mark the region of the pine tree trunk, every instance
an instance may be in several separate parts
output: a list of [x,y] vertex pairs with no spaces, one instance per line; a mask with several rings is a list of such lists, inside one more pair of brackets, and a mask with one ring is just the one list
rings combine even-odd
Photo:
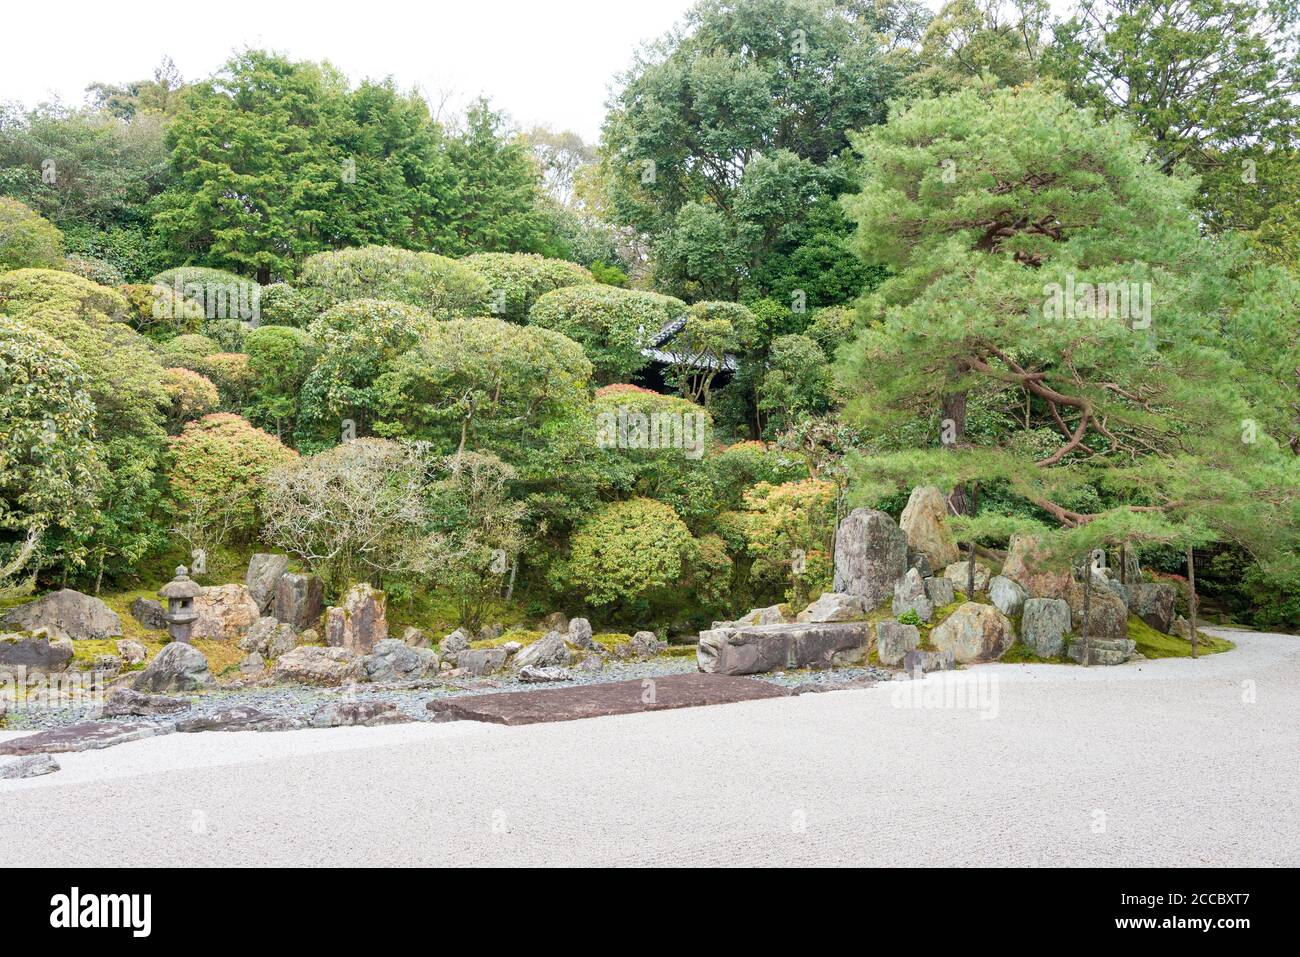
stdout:
[[1195,570],[1193,548],[1189,545],[1186,550],[1187,575],[1189,586],[1189,608],[1191,651],[1192,658],[1196,658],[1198,649],[1197,626],[1197,600],[1195,580]]
[[1081,659],[1081,663],[1086,667],[1089,663],[1090,645],[1089,639],[1090,623],[1090,601],[1092,572],[1091,571],[1091,556],[1089,555],[1085,562],[1083,588],[1082,617],[1083,617],[1082,628],[1083,651]]

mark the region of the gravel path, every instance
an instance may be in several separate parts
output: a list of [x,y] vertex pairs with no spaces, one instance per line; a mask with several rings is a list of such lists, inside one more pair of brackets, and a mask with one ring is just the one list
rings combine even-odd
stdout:
[[467,722],[269,733],[177,734],[59,758],[63,771],[26,781],[0,781],[0,820],[5,863],[20,865],[646,864],[1300,865],[1300,637],[1232,632],[1238,650],[1205,658],[1139,662],[1115,668],[995,665],[858,690],[556,724],[504,727]]

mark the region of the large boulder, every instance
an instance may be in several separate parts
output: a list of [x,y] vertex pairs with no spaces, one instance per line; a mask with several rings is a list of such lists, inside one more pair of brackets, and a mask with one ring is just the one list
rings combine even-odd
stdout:
[[244,584],[224,584],[205,587],[200,595],[194,599],[194,611],[198,616],[191,633],[192,638],[204,638],[221,641],[236,641],[245,635],[260,616],[260,610]]
[[43,628],[49,637],[75,640],[99,640],[123,637],[121,619],[102,600],[70,589],[63,589],[44,596],[36,601],[19,606],[8,611],[2,621],[3,625],[19,631],[34,631]]
[[396,639],[385,639],[376,643],[372,653],[362,658],[362,665],[369,680],[379,682],[417,679],[438,674],[439,660],[436,653],[426,648],[413,648]]
[[1038,537],[1031,535],[1016,535],[1011,537],[1007,556],[1002,567],[1001,574],[1021,585],[1031,597],[1066,598],[1072,579],[1070,569],[1061,564],[1051,564],[1043,553]]
[[252,598],[258,605],[260,613],[266,614],[271,606],[279,579],[288,571],[288,556],[279,554],[256,553],[250,559],[246,573],[245,584]]
[[1014,632],[1011,622],[993,606],[966,601],[943,622],[933,628],[930,637],[931,644],[940,652],[951,652],[956,662],[966,662],[994,660],[1002,656],[1014,642]]
[[359,656],[350,650],[342,647],[300,646],[280,656],[275,663],[272,676],[276,680],[321,685],[333,686],[364,679],[365,672]]
[[1171,583],[1139,583],[1127,585],[1126,589],[1129,600],[1128,607],[1130,613],[1140,618],[1149,626],[1163,633],[1170,633],[1174,622],[1176,590]]
[[[968,590],[969,582],[968,561],[961,561],[950,564],[944,568],[942,575],[953,583],[955,589],[964,593]],[[977,561],[975,562],[974,585],[976,592],[985,591],[988,587],[991,576],[991,571],[988,566]],[[968,600],[971,595],[967,595]]]
[[829,668],[840,653],[864,650],[868,646],[871,626],[866,622],[838,622],[834,623],[806,623],[727,627],[701,632],[697,649],[697,665],[702,672],[730,675],[754,674],[790,668]]
[[902,664],[906,654],[917,649],[919,645],[919,629],[913,625],[902,624],[896,621],[881,621],[876,626],[876,646],[878,659],[882,665],[894,667]]
[[0,635],[0,673],[17,672],[21,669],[30,672],[64,672],[74,654],[72,642],[65,638],[52,640],[43,636],[31,637],[16,635]]
[[457,669],[472,676],[480,676],[499,672],[505,668],[510,651],[502,645],[480,649],[466,648],[456,653],[454,662]]
[[1020,614],[1028,595],[1025,589],[1015,581],[1005,576],[999,575],[990,579],[988,591],[990,600],[1003,614],[1009,617],[1014,617]]
[[[1089,611],[1087,627],[1089,637],[1118,641],[1127,640],[1127,629],[1128,609],[1123,600],[1111,590],[1094,579],[1089,598]],[[1066,598],[1071,612],[1072,629],[1079,638],[1084,638],[1084,626],[1083,603],[1084,590],[1081,583],[1072,581]]]
[[387,638],[386,595],[366,583],[361,583],[352,587],[345,596],[341,606],[328,608],[326,612],[325,639],[328,646],[345,648],[359,654],[369,654],[378,642]]
[[324,609],[324,594],[322,581],[315,575],[295,573],[285,573],[277,580],[270,610],[271,616],[290,625],[300,631],[315,627]]
[[590,650],[594,648],[593,631],[588,619],[577,617],[570,621],[568,631],[568,642],[577,648],[584,650]]
[[184,642],[172,642],[164,647],[146,667],[133,678],[131,688],[138,692],[148,693],[197,691],[214,684],[207,659],[198,649]]
[[931,569],[943,567],[959,559],[959,550],[946,523],[947,501],[941,490],[934,486],[918,486],[912,490],[907,503],[900,517],[899,526],[904,533],[912,551],[925,556]]
[[[860,596],[834,592],[825,592],[814,602],[797,615],[797,621],[819,623],[857,620],[862,618],[866,612],[863,600]],[[755,622],[755,624],[771,624],[788,623],[783,616],[778,620],[770,620]],[[742,620],[734,624],[741,625],[747,623]]]
[[1065,637],[1071,628],[1071,615],[1068,602],[1062,599],[1040,598],[1029,598],[1024,601],[1021,624],[1021,642],[1039,657],[1048,658],[1059,656],[1065,648]]
[[635,633],[625,647],[632,656],[642,659],[652,658],[660,654],[667,646],[667,642],[660,640],[655,632],[647,630],[640,630]]
[[924,582],[926,594],[937,610],[955,602],[955,586],[951,580],[941,577],[927,577]]
[[566,666],[571,662],[572,656],[561,633],[553,630],[549,632],[536,642],[525,647],[516,654],[511,664],[515,672],[529,666],[541,668]]
[[265,659],[274,659],[291,650],[298,645],[299,639],[292,626],[269,616],[264,616],[255,623],[238,643],[239,648],[250,653],[257,653]]
[[441,659],[454,665],[458,659],[458,655],[469,648],[470,640],[464,629],[458,628],[451,633],[444,637],[439,644],[438,651]]
[[900,582],[895,586],[891,612],[897,617],[911,610],[924,622],[928,622],[934,615],[934,604],[928,596],[924,580],[919,570],[914,567],[909,569]]
[[860,596],[867,610],[873,609],[892,596],[894,587],[907,571],[908,565],[907,537],[887,513],[857,507],[841,522],[836,531],[834,563],[834,592]]
[[130,612],[133,618],[143,627],[150,630],[166,630],[168,626],[165,609],[158,600],[140,597],[134,600],[130,608]]

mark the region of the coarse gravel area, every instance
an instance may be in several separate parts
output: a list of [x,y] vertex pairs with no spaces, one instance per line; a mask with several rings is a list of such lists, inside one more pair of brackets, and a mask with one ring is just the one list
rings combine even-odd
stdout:
[[456,865],[819,864],[903,865],[1300,866],[1300,637],[1215,630],[1238,643],[1235,651],[1201,658],[1140,661],[1116,667],[996,664],[831,693],[515,727],[464,721],[302,731],[174,734],[58,757],[63,770],[39,778],[0,782],[0,824],[4,863],[16,865]]

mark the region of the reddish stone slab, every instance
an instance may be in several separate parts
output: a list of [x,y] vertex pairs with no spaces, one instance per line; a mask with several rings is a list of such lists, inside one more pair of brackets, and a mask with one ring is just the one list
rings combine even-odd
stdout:
[[172,725],[136,722],[90,721],[37,732],[0,743],[0,755],[26,755],[38,753],[63,753],[105,748],[115,745],[171,732]]
[[789,691],[771,683],[747,678],[700,673],[686,673],[641,680],[592,684],[524,692],[511,692],[438,699],[429,702],[427,708],[445,719],[463,719],[510,725],[565,721],[610,715],[655,711],[785,697]]

